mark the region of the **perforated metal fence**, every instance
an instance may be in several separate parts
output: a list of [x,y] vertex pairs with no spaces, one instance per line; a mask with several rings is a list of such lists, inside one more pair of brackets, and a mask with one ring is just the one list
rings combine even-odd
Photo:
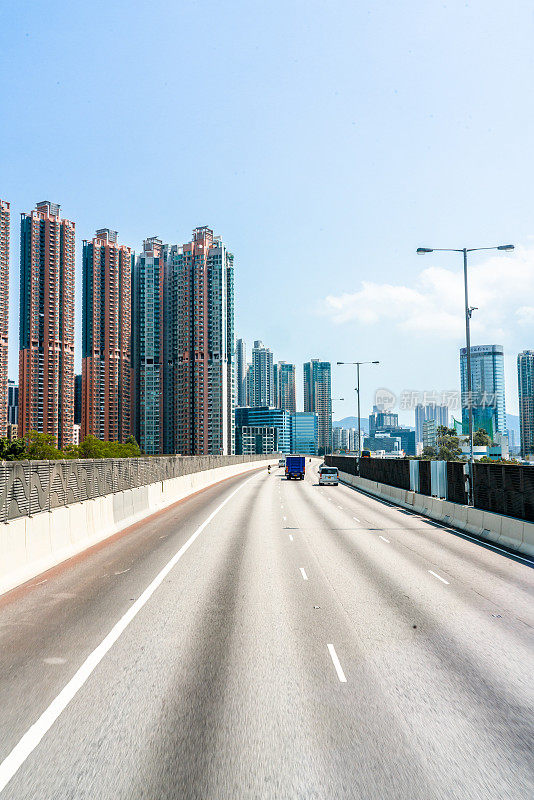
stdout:
[[[269,457],[264,455],[252,456],[168,456],[143,458],[0,462],[0,523],[24,516],[29,516],[63,506],[201,471],[229,465],[264,460]],[[273,453],[273,464],[279,455]]]

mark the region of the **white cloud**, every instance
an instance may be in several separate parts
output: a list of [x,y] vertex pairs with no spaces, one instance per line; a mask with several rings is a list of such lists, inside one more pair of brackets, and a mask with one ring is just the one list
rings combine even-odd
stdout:
[[[461,259],[455,269],[438,266],[429,266],[420,272],[413,286],[396,285],[364,281],[358,291],[325,297],[322,310],[336,325],[354,321],[368,325],[389,321],[398,329],[444,338],[456,339],[462,336],[464,329],[464,314],[463,275]],[[534,248],[519,248],[511,255],[496,254],[481,261],[482,255],[472,256],[469,268],[469,302],[479,308],[473,315],[473,333],[477,338],[490,333],[493,341],[506,340],[512,325],[534,325],[534,307],[525,305],[525,301],[534,297]],[[443,254],[434,253],[423,258],[443,261]],[[454,254],[448,256],[454,260]]]

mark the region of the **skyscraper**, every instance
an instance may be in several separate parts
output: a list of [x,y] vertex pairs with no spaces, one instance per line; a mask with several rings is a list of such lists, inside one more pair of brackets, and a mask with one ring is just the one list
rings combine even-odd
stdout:
[[74,402],[74,290],[75,268],[75,222],[60,218],[60,205],[45,201],[38,204],[31,214],[21,214],[20,324],[19,381],[19,436],[33,430],[53,435],[61,449],[72,442]]
[[276,406],[276,399],[274,389],[273,355],[270,349],[264,346],[262,342],[257,339],[252,350],[252,397],[249,397],[249,405],[255,407],[272,406]]
[[171,246],[167,252],[165,271],[165,426],[165,450],[185,455],[230,454],[234,452],[235,366],[234,337],[234,276],[233,257],[220,237],[215,236],[209,227],[199,227],[194,230],[192,241],[181,246]]
[[449,421],[448,407],[445,405],[438,405],[435,403],[422,404],[420,403],[415,406],[415,418],[416,442],[423,442],[423,425],[426,420],[432,419],[436,421],[436,427],[442,426],[448,427]]
[[130,248],[117,242],[117,232],[107,229],[99,229],[92,241],[83,241],[82,386],[82,439],[91,434],[102,440],[124,442],[131,434],[131,286],[132,256]]
[[9,310],[9,258],[10,236],[10,203],[0,199],[0,437],[5,437],[7,433],[8,381],[8,332]]
[[239,338],[236,343],[236,402],[238,407],[243,407],[247,405],[247,386],[246,377],[247,369],[246,344],[244,340]]
[[282,361],[277,364],[277,388],[276,403],[277,407],[287,410],[293,413],[296,412],[295,372],[295,365],[286,363]]
[[468,408],[471,401],[473,412],[473,431],[483,428],[491,437],[497,433],[506,433],[506,425],[504,366],[504,360],[503,347],[499,345],[471,346],[471,385],[472,395],[469,399],[467,392],[467,352],[465,347],[460,349],[460,362],[462,405],[462,426],[464,434],[468,434]]
[[518,354],[517,360],[518,376],[519,411],[521,455],[525,458],[534,454],[534,350],[526,350]]
[[75,374],[74,387],[74,424],[81,427],[82,413],[82,374]]
[[156,455],[163,452],[163,306],[164,250],[162,242],[158,237],[150,237],[143,242],[143,251],[135,260],[132,275],[132,395],[131,410],[133,434],[141,448],[147,455]]
[[7,425],[18,425],[18,387],[13,380],[8,380],[8,395],[7,418]]
[[321,455],[332,450],[332,425],[331,376],[331,363],[317,360],[312,360],[304,364],[304,411],[315,411],[318,416],[318,454]]

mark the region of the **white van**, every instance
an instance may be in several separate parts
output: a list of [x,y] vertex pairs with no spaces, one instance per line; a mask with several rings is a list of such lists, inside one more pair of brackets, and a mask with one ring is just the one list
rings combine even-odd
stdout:
[[278,462],[278,467],[280,468],[284,468],[285,466],[285,460],[284,458],[280,458]]
[[335,467],[323,466],[320,471],[319,481],[319,485],[338,485],[339,479],[338,469]]

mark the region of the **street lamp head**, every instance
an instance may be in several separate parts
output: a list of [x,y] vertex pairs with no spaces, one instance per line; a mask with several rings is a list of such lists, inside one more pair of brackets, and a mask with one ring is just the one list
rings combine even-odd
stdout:
[[377,359],[376,361],[372,361],[372,364],[378,364],[380,363]]
[[339,361],[338,360],[337,365],[342,365],[346,362],[341,362]]
[[420,247],[418,248],[417,249],[417,254],[421,255],[424,254],[433,252],[433,250],[432,248],[428,248]]
[[497,247],[498,250],[505,251],[513,251],[514,249],[514,245],[510,244],[506,245],[502,245]]

